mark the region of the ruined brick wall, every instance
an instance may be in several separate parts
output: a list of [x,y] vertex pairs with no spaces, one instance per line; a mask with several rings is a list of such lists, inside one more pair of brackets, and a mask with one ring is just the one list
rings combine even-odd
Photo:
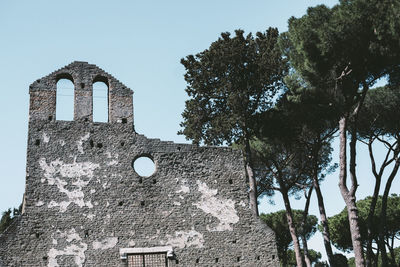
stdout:
[[[94,266],[127,266],[127,261],[120,252],[130,248],[170,248],[174,251],[168,255],[168,266],[279,266],[274,233],[257,218],[252,215],[248,205],[247,186],[241,153],[230,148],[204,147],[168,142],[147,138],[134,132],[132,125],[133,120],[131,91],[104,72],[93,65],[81,62],[74,63],[34,83],[30,89],[31,98],[24,213],[0,237],[0,266]],[[75,108],[75,121],[55,121],[55,85],[60,77],[70,77],[75,85],[75,105],[84,103],[84,107]],[[109,123],[92,123],[91,84],[100,77],[109,83]],[[140,177],[132,167],[133,160],[142,155],[150,157],[156,165],[156,171],[149,177]]]

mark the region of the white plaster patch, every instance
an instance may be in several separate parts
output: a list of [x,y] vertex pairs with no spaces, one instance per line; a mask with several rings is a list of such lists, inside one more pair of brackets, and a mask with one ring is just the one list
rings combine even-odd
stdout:
[[200,248],[204,247],[204,239],[202,234],[192,229],[193,230],[185,231],[176,231],[174,236],[168,235],[166,235],[167,241],[162,243],[166,244],[183,249],[183,248],[192,246],[195,247]]
[[92,194],[96,192],[96,190],[95,189],[91,189],[90,192]]
[[48,208],[59,207],[61,212],[67,211],[66,210],[70,203],[69,201],[63,201],[59,202],[59,203],[53,200],[48,204]]
[[65,232],[62,232],[59,230],[58,229],[56,233],[58,238],[64,239],[69,243],[75,240],[78,241],[82,240],[79,235],[74,228],[71,229]]
[[189,193],[190,192],[190,188],[188,187],[189,186],[181,185],[181,189],[175,192],[178,193]]
[[64,140],[60,140],[59,142],[61,146],[64,146],[65,145],[65,141]]
[[117,159],[118,159],[119,155],[118,154],[112,155],[113,154],[109,151],[108,151],[105,153],[107,158],[109,159],[113,159],[111,160],[106,164],[109,166],[113,166],[118,164],[119,163]]
[[67,233],[66,238],[67,242],[71,242],[71,241],[75,240],[79,241],[82,240],[79,235],[80,234],[76,233],[75,229],[72,229],[68,232]]
[[175,202],[177,201],[173,202],[173,204],[177,206],[181,206],[181,203],[179,202]]
[[232,225],[238,222],[239,218],[235,209],[235,202],[230,199],[216,198],[218,191],[217,189],[210,189],[207,184],[202,182],[198,180],[197,183],[199,192],[202,194],[199,202],[192,204],[204,212],[210,214],[218,219],[219,223],[216,227],[211,229],[213,231],[224,231],[228,230],[231,231],[233,230]]
[[35,203],[35,206],[39,207],[44,205],[44,202],[43,201],[39,201]]
[[58,250],[54,248],[51,248],[48,253],[48,257],[49,261],[47,266],[50,267],[55,267],[59,266],[57,260],[57,256],[65,255],[69,255],[74,256],[74,260],[77,266],[81,267],[85,261],[85,255],[84,253],[87,249],[87,244],[83,243],[78,244],[80,245],[70,245],[61,250]]
[[128,246],[130,247],[134,247],[136,245],[135,241],[131,240],[128,242]]
[[[68,164],[58,159],[47,164],[45,157],[39,160],[40,166],[44,172],[44,179],[41,179],[41,183],[47,181],[48,185],[56,185],[60,193],[65,194],[68,200],[57,202],[53,200],[47,205],[50,208],[59,206],[61,212],[65,212],[70,204],[74,203],[80,207],[86,206],[92,208],[93,206],[90,201],[84,201],[84,195],[83,188],[87,186],[93,177],[94,170],[99,167],[99,164],[95,164],[91,162],[82,162],[78,163],[74,161],[74,163]],[[65,189],[69,182],[56,176],[60,176],[64,178],[76,178],[70,185],[74,185],[76,189],[71,190]],[[87,177],[88,179],[83,180],[83,177]]]
[[[58,264],[57,257],[65,255],[74,256],[74,261],[77,266],[83,266],[85,259],[85,254],[84,254],[87,249],[87,244],[82,242],[80,236],[76,232],[74,228],[73,228],[68,231],[64,232],[58,231],[54,234],[53,234],[52,243],[55,246],[59,245],[57,239],[61,239],[65,240],[69,243],[73,242],[74,243],[59,249],[54,247],[49,250],[47,254],[49,259],[47,267],[55,267],[59,266]],[[54,239],[55,234],[56,236]]]
[[95,241],[92,243],[93,249],[97,250],[99,249],[104,250],[109,249],[115,247],[118,242],[118,237],[109,237],[99,241]]
[[86,202],[85,201],[85,205],[89,208],[93,208],[93,206],[90,200]]
[[87,133],[87,134],[79,139],[76,143],[77,143],[77,147],[78,151],[82,154],[84,154],[83,147],[83,142],[88,140],[90,136],[90,133]]
[[186,185],[187,181],[186,180],[182,180],[183,185],[182,183],[180,190],[177,190],[176,193],[190,193],[190,188]]
[[43,133],[43,137],[42,135],[43,139],[44,144],[45,143],[48,143],[50,139],[50,137],[45,133]]

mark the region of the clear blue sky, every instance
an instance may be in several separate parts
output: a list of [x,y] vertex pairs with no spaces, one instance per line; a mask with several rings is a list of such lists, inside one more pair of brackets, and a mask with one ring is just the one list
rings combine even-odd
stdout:
[[[114,76],[134,91],[134,117],[136,131],[149,137],[154,137],[177,142],[186,142],[183,136],[176,136],[187,96],[184,90],[186,86],[183,77],[184,69],[179,62],[182,57],[202,51],[218,38],[221,32],[232,31],[239,28],[249,32],[264,31],[270,26],[277,27],[281,31],[287,30],[287,20],[292,16],[298,17],[303,15],[308,7],[319,4],[334,5],[338,1],[293,0],[267,1],[263,0],[245,1],[234,0],[202,1],[175,0],[165,1],[99,1],[44,1],[40,0],[26,1],[0,1],[0,74],[1,82],[0,113],[1,124],[0,182],[0,212],[20,204],[24,190],[29,96],[28,87],[35,80],[75,60],[84,61],[97,65]],[[329,216],[338,212],[345,206],[337,186],[337,174],[333,174],[323,185]],[[359,167],[361,165],[359,199],[372,193],[372,179],[369,175],[369,162],[365,152],[360,153]],[[269,205],[265,199],[261,204],[261,211],[266,213],[284,208],[277,197],[275,206]],[[323,252],[321,239],[318,232],[310,245]],[[400,193],[398,180],[393,186],[392,192]],[[294,201],[294,208],[302,208],[302,201]],[[311,212],[318,214],[314,197]]]

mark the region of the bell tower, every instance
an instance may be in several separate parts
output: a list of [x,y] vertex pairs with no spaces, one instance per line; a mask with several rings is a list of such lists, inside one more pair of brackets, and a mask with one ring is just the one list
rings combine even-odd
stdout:
[[108,123],[121,123],[133,125],[133,112],[132,91],[112,76],[95,65],[89,64],[85,62],[76,61],[32,83],[30,87],[30,104],[29,115],[30,121],[43,120],[53,121],[56,120],[56,100],[57,82],[61,79],[69,79],[74,85],[74,121],[93,122],[93,84],[99,81],[104,82],[108,88]]

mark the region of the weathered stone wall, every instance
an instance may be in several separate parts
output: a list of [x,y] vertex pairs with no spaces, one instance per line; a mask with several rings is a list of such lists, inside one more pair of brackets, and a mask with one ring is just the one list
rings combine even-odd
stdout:
[[[149,248],[163,246],[172,246],[174,254],[168,261],[169,266],[278,266],[274,233],[257,218],[252,215],[248,206],[247,186],[241,153],[229,148],[201,147],[149,139],[134,132],[132,126],[133,115],[128,123],[93,123],[89,120],[59,121],[41,115],[30,119],[28,142],[27,171],[24,207],[24,214],[0,236],[0,262],[7,266],[126,266],[126,261],[120,258],[120,248]],[[152,158],[156,165],[156,172],[149,177],[140,177],[132,167],[133,160],[142,155]],[[37,104],[30,107],[38,108]]]

